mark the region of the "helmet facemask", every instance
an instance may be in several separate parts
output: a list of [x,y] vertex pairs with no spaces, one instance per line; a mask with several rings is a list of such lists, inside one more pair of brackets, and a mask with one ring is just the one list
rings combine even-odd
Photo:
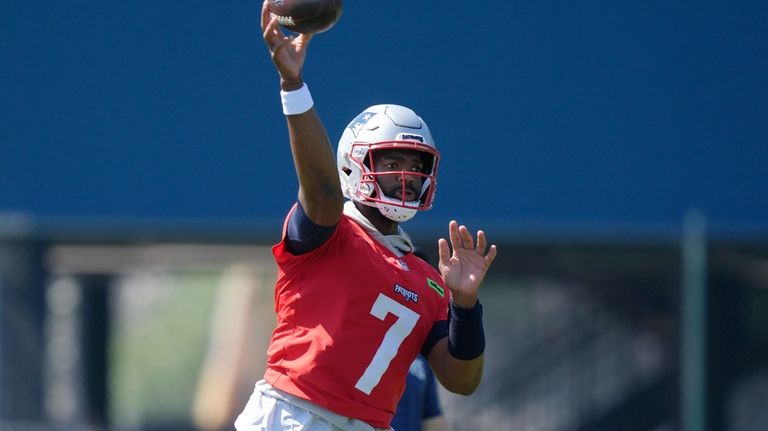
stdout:
[[[352,154],[358,154],[364,158],[358,159],[352,156],[351,161],[360,170],[361,175],[355,195],[356,200],[367,205],[377,207],[384,216],[396,222],[404,222],[413,217],[419,211],[431,209],[436,187],[436,175],[439,156],[434,148],[417,142],[403,141],[391,141],[373,144],[361,143],[354,143]],[[377,156],[388,150],[418,153],[422,161],[422,168],[418,171],[408,170],[376,171]],[[382,183],[388,184],[386,190],[382,187]]]

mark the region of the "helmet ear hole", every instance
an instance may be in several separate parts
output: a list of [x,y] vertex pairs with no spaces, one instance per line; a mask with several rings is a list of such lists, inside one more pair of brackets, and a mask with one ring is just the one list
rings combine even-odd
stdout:
[[341,169],[348,177],[351,173],[352,172],[350,168],[345,167]]

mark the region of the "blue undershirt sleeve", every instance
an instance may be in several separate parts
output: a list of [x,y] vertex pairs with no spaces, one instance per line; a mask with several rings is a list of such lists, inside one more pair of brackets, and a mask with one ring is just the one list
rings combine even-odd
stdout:
[[421,353],[425,358],[429,358],[429,354],[436,343],[442,339],[448,337],[448,320],[442,320],[434,323],[432,328],[429,333],[421,349]]
[[292,254],[297,255],[307,253],[319,247],[328,240],[335,230],[337,225],[329,226],[318,225],[307,216],[300,202],[297,202],[296,208],[289,218],[286,233],[285,243],[287,248]]

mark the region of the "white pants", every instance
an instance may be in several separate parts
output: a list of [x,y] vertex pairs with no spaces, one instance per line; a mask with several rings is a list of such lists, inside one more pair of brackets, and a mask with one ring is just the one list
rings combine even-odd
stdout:
[[235,428],[239,431],[393,431],[390,429],[379,429],[359,420],[349,418],[332,412],[306,400],[296,397],[274,388],[265,381],[262,380],[256,383],[254,391],[242,412],[235,421]]

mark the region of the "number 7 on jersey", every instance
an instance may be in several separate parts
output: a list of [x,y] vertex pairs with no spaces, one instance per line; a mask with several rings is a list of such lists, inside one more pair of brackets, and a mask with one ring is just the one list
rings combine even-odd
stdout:
[[380,345],[367,368],[354,387],[369,395],[373,389],[379,382],[382,376],[395,356],[401,344],[412,331],[420,315],[383,294],[380,293],[373,305],[370,314],[383,321],[390,312],[398,318],[395,322],[387,331]]

